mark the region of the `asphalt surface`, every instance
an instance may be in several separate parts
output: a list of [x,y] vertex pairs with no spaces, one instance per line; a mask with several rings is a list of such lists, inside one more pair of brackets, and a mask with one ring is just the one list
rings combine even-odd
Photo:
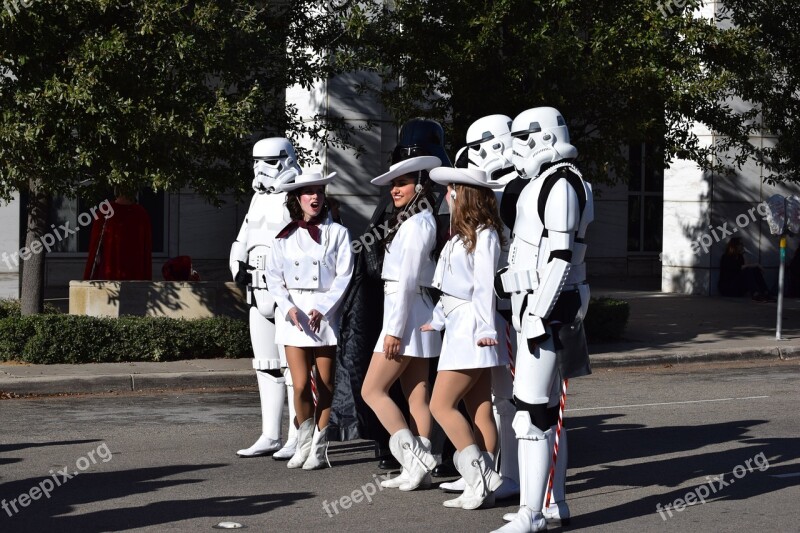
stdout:
[[[332,443],[330,453],[333,468],[314,472],[291,470],[270,458],[237,459],[234,450],[250,444],[261,427],[257,393],[250,390],[234,392],[130,392],[75,396],[18,398],[0,401],[0,497],[10,511],[0,510],[0,531],[209,531],[221,521],[235,521],[254,531],[306,532],[311,531],[445,531],[486,532],[502,524],[502,513],[516,509],[516,501],[501,502],[495,509],[471,511],[444,508],[440,503],[449,498],[435,489],[406,493],[377,487],[378,471],[369,442]],[[797,531],[796,507],[800,494],[800,420],[798,416],[800,361],[776,359],[718,364],[607,368],[571,382],[565,421],[569,434],[568,499],[574,516],[568,530],[639,532],[671,531]],[[39,487],[50,489],[47,497],[33,490]],[[51,490],[47,479],[60,480]]]
[[[594,296],[609,296],[629,301],[631,312],[624,338],[618,342],[590,344],[590,356],[594,370],[633,366],[654,366],[744,360],[778,361],[800,357],[800,299],[785,299],[782,317],[781,340],[776,340],[777,302],[757,303],[747,298],[726,298],[669,294],[653,291],[609,289],[594,289]],[[112,392],[145,390],[256,387],[250,359],[228,359],[224,360],[193,360],[151,363],[107,363],[76,365],[32,365],[0,363],[0,396]]]

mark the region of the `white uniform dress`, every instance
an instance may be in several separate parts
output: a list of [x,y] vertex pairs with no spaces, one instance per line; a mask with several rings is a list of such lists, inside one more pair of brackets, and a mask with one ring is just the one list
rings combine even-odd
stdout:
[[493,289],[493,281],[500,253],[500,241],[495,229],[481,228],[477,233],[477,242],[473,253],[468,253],[460,237],[456,235],[448,241],[441,253],[434,276],[434,286],[442,290],[443,294],[435,309],[431,325],[438,330],[444,328],[445,332],[438,370],[455,370],[492,367],[508,364],[505,350],[498,351],[496,346],[479,347],[476,342],[482,338],[498,338],[495,326],[495,297]]
[[383,326],[375,347],[374,352],[382,353],[384,349],[384,337],[388,334],[401,339],[400,354],[413,357],[430,358],[438,356],[441,349],[441,335],[438,331],[421,332],[419,328],[428,322],[433,311],[433,302],[421,293],[420,287],[431,287],[436,264],[430,259],[436,243],[436,223],[431,211],[423,210],[404,221],[400,226],[385,255],[382,271],[382,278],[385,283]]
[[[266,277],[269,292],[275,299],[278,309],[276,313],[276,343],[296,347],[337,346],[340,304],[351,277],[353,269],[353,259],[348,231],[344,226],[328,221],[320,224],[320,244],[314,241],[306,229],[297,228],[285,238],[276,239],[271,249]],[[312,332],[308,325],[308,314],[314,308],[325,316],[317,333]],[[295,306],[300,310],[297,316],[304,331],[299,330],[288,318],[288,311]]]

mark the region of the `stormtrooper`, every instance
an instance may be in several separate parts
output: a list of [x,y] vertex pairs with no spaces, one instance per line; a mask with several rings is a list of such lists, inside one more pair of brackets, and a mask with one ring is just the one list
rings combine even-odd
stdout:
[[[456,167],[484,170],[491,181],[502,183],[504,187],[494,190],[499,205],[501,205],[505,186],[517,177],[511,158],[511,117],[497,114],[480,118],[468,128],[465,145],[456,155]],[[499,469],[503,483],[493,494],[497,500],[519,495],[519,477],[517,443],[512,424],[516,410],[513,403],[513,377],[511,364],[492,368],[493,409],[500,442]],[[497,299],[498,316],[495,317],[498,334],[498,351],[505,352],[513,366],[516,338],[508,326],[510,318],[510,302],[506,299]],[[464,492],[465,482],[462,478],[450,483],[441,483],[440,488],[446,492]],[[501,251],[499,265],[506,265],[509,249],[507,244]],[[504,234],[507,243],[511,243],[511,233],[506,225]]]
[[290,418],[289,433],[286,445],[281,447],[281,417],[287,389],[293,386],[282,346],[275,345],[274,300],[268,292],[264,272],[270,247],[278,232],[291,221],[285,205],[286,194],[281,188],[284,184],[291,183],[301,172],[293,146],[286,138],[261,139],[253,146],[254,176],[252,186],[255,192],[238,235],[231,248],[229,264],[235,282],[247,286],[247,301],[249,305],[249,322],[251,341],[254,354],[253,366],[256,371],[262,411],[262,434],[251,447],[237,451],[239,457],[255,457],[273,453],[273,459],[289,460],[295,452],[296,434],[294,406],[292,401],[288,402]]
[[516,410],[513,426],[518,442],[518,456],[520,471],[520,510],[507,518],[512,521],[496,531],[505,533],[542,531],[547,528],[546,519],[566,521],[569,517],[563,491],[566,474],[566,460],[562,453],[566,449],[565,432],[561,437],[556,467],[562,464],[563,470],[554,474],[554,502],[543,510],[555,442],[558,411],[557,399],[562,379],[583,374],[560,375],[559,360],[573,357],[565,347],[556,356],[556,346],[561,344],[560,332],[568,329],[586,314],[590,295],[586,277],[584,259],[586,248],[584,239],[587,227],[593,218],[592,189],[571,161],[577,156],[577,149],[570,144],[569,133],[563,117],[555,108],[541,107],[523,111],[512,122],[512,161],[521,179],[528,182],[521,189],[511,218],[507,201],[502,209],[505,213],[504,220],[512,221],[513,238],[508,257],[509,269],[501,275],[502,287],[511,297],[512,319],[518,341],[514,387]]

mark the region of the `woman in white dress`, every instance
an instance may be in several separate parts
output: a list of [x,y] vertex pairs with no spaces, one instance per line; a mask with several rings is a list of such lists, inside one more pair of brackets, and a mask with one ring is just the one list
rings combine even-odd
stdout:
[[[298,175],[294,183],[282,186],[288,192],[286,203],[292,222],[279,232],[273,244],[267,264],[266,284],[277,305],[276,318],[276,343],[285,345],[286,357],[294,383],[294,402],[299,422],[297,450],[286,466],[310,470],[330,466],[327,457],[328,431],[339,320],[338,309],[352,274],[353,264],[351,245],[347,229],[330,220],[324,186],[332,180],[335,172],[324,178],[318,173]],[[316,370],[317,405],[315,410],[309,376],[313,366]]]
[[[492,190],[503,185],[489,180],[483,170],[456,168],[438,168],[431,172],[431,179],[448,186],[446,197],[451,211],[451,237],[440,254],[433,284],[443,292],[434,312],[432,322],[423,326],[422,331],[445,330],[436,383],[431,400],[431,412],[456,447],[455,464],[466,483],[464,493],[456,499],[444,502],[444,506],[474,509],[490,502],[492,492],[500,486],[502,480],[494,470],[493,455],[497,445],[497,430],[492,410],[491,389],[491,368],[509,363],[496,347],[494,279],[503,239],[496,199]],[[458,405],[463,400],[475,427],[459,412]]]
[[[382,271],[385,292],[383,325],[362,388],[362,396],[391,436],[389,443],[390,451],[403,468],[399,477],[381,482],[383,486],[408,491],[430,484],[430,471],[437,465],[430,451],[430,436],[432,421],[429,405],[429,358],[439,356],[441,337],[438,332],[423,332],[419,329],[429,319],[434,305],[424,289],[431,286],[434,271],[437,230],[436,220],[432,211],[435,204],[428,170],[441,165],[440,159],[434,156],[418,156],[401,161],[391,166],[389,171],[371,181],[377,185],[391,184],[390,192],[397,214],[389,223],[383,243],[386,249]],[[409,424],[389,394],[389,388],[399,379],[408,401],[410,414]]]

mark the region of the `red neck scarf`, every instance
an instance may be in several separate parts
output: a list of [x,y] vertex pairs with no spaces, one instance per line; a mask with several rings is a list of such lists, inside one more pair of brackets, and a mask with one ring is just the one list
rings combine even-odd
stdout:
[[306,229],[313,240],[319,244],[321,242],[320,237],[320,230],[318,226],[322,220],[315,218],[313,218],[307,221],[301,219],[292,221],[277,234],[276,238],[286,238],[291,232],[297,228],[301,228]]

